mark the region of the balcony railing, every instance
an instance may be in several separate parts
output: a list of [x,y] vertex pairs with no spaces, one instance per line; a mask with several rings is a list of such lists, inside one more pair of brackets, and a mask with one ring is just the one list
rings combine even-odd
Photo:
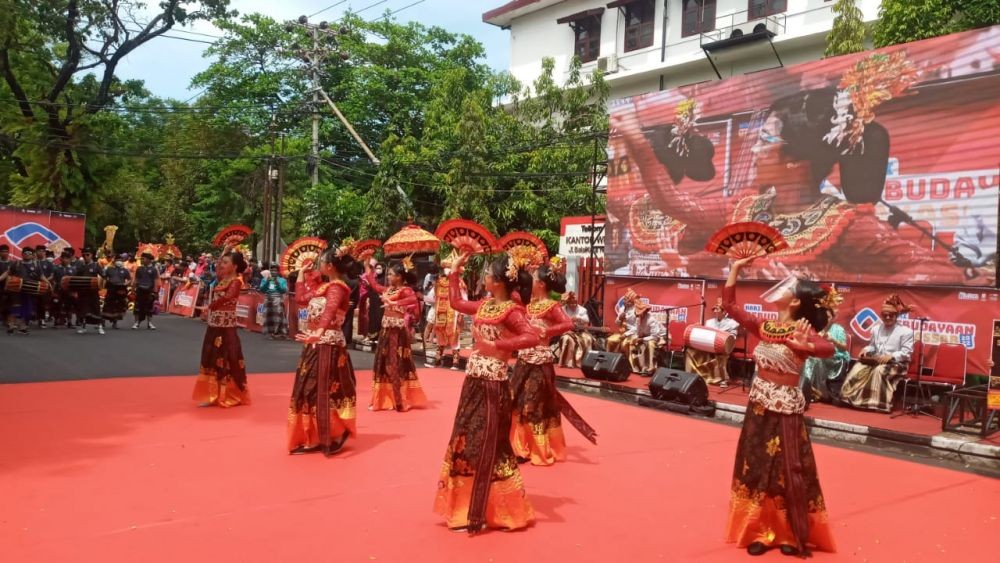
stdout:
[[764,17],[749,19],[749,11],[745,10],[717,17],[714,30],[700,32],[700,43],[702,48],[707,51],[711,51],[748,43],[764,40],[769,40],[786,31],[786,15],[782,13]]

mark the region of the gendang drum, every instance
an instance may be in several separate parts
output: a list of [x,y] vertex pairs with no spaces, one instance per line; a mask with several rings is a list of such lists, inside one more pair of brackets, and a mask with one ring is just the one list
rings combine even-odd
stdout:
[[31,295],[43,295],[48,293],[50,289],[48,283],[43,280],[38,281],[30,280],[25,280],[22,278],[14,276],[10,276],[6,282],[5,291],[11,293],[19,293]]
[[64,276],[61,280],[61,286],[63,290],[70,291],[84,291],[88,290],[97,291],[99,288],[99,278],[95,277],[81,276]]
[[731,333],[721,330],[699,325],[690,325],[686,327],[684,335],[685,345],[698,350],[718,354],[730,354],[735,346],[736,337]]

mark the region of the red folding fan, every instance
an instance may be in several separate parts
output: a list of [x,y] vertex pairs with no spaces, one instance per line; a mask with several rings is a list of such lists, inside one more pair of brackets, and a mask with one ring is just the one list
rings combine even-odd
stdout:
[[327,247],[327,241],[314,237],[302,237],[293,242],[287,247],[283,253],[279,263],[280,272],[282,276],[287,276],[293,271],[301,270],[309,262],[315,264],[319,256]]
[[516,246],[528,246],[536,248],[544,260],[548,260],[548,251],[543,241],[531,233],[522,231],[515,231],[503,236],[497,243],[496,250],[505,252]]
[[253,230],[244,225],[235,224],[222,228],[213,240],[213,245],[219,247],[223,247],[228,245],[233,246],[237,245],[251,236]]
[[705,249],[710,252],[735,259],[739,259],[768,254],[788,248],[788,243],[777,229],[763,223],[750,221],[735,223],[724,226],[712,236],[706,245]]
[[483,226],[473,221],[461,219],[453,219],[442,222],[434,233],[437,238],[464,252],[470,252],[474,254],[491,253],[498,245],[496,238]]
[[367,239],[354,244],[351,253],[358,262],[363,262],[371,258],[374,254],[382,245],[381,241],[374,239]]

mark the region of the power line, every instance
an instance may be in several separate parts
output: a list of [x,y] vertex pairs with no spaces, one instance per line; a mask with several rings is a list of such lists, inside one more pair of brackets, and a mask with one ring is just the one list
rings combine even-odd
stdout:
[[348,0],[341,0],[318,11],[308,15],[309,18],[313,17],[329,10],[337,6],[346,2]]

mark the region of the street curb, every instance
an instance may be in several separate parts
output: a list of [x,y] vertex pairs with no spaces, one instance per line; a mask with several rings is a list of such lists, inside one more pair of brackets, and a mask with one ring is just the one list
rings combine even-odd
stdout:
[[[815,418],[807,415],[805,421],[811,435],[847,443],[876,445],[888,442],[910,453],[955,461],[955,456],[972,465],[984,465],[995,466],[1000,460],[1000,446],[980,443],[977,436],[949,433],[927,436],[831,420]],[[614,383],[556,375],[558,387],[569,391],[665,411],[680,412],[678,408],[670,406],[667,402],[652,398],[648,390],[628,387]],[[708,416],[692,415],[732,425],[741,425],[746,410],[744,406],[716,401],[714,415]]]

